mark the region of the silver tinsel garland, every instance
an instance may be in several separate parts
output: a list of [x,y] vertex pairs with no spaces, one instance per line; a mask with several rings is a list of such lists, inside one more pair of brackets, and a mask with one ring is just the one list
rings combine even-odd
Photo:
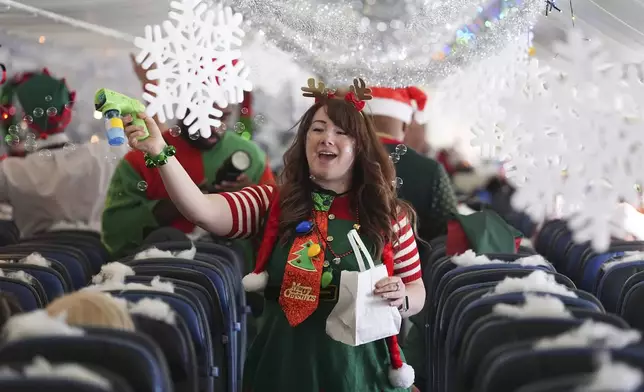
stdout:
[[[310,67],[328,83],[344,83],[359,75],[374,85],[403,86],[408,85],[427,85],[450,74],[462,66],[495,53],[511,40],[527,33],[542,9],[543,0],[369,0],[349,2],[341,0],[224,0],[243,15],[253,30],[261,30],[269,41],[293,56],[295,60]],[[483,25],[474,32],[466,26],[473,24]]]

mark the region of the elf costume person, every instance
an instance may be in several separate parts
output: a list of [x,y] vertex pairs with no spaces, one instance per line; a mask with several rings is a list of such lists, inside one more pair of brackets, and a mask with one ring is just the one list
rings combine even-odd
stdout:
[[29,72],[17,75],[4,85],[0,94],[0,132],[10,151],[9,157],[0,162],[0,202],[10,204],[13,208],[13,218],[23,237],[28,237],[41,232],[59,229],[83,229],[99,232],[101,225],[101,213],[110,179],[118,161],[127,151],[125,147],[110,147],[106,141],[74,145],[64,132],[71,121],[75,93],[68,88],[64,79],[60,80],[52,76],[45,69],[40,72]]
[[[159,228],[172,227],[184,233],[194,233],[196,226],[184,218],[172,203],[164,187],[158,172],[147,168],[143,153],[136,151],[130,151],[118,166],[111,182],[103,214],[102,240],[112,257],[117,258],[127,255],[142,245],[147,236]],[[199,138],[192,141],[185,126],[180,123],[181,135],[173,136],[177,130],[165,130],[163,136],[167,143],[176,149],[176,157],[196,184],[200,185],[205,192],[215,192],[214,183],[219,170],[227,159],[236,151],[245,151],[250,158],[251,165],[244,173],[250,184],[274,184],[274,178],[265,154],[256,144],[243,138],[233,131],[216,131],[209,139]],[[228,116],[235,107],[221,109]],[[250,244],[244,243],[243,248],[249,248]]]
[[[356,81],[356,88],[344,101],[329,99],[328,90],[311,80],[304,96],[315,97],[317,101],[303,116],[293,145],[285,155],[285,167],[279,186],[251,186],[237,192],[203,195],[187,177],[178,160],[171,158],[157,167],[168,193],[187,218],[214,234],[236,239],[263,234],[255,269],[242,280],[246,291],[264,292],[265,302],[259,332],[248,353],[244,371],[244,392],[251,392],[397,392],[408,391],[414,380],[413,369],[406,364],[395,336],[353,347],[334,340],[325,331],[326,320],[337,302],[342,271],[356,271],[360,268],[347,236],[350,231],[356,230],[377,264],[385,264],[389,276],[374,283],[373,292],[406,317],[419,311],[424,302],[425,289],[422,283],[417,249],[412,226],[413,214],[407,204],[397,199],[392,182],[395,178],[394,170],[369,121],[361,112],[369,89]],[[153,157],[169,150],[151,118],[141,115],[147,122],[151,137],[142,142],[135,142],[134,147]],[[140,135],[138,128],[127,126],[126,132],[131,142]]]
[[[341,270],[356,270],[357,264],[346,234],[353,229],[360,229],[360,207],[352,202],[350,192],[340,194],[317,187],[312,192],[312,220],[301,222],[296,228],[296,236],[286,243],[280,242],[279,222],[281,214],[278,189],[274,187],[255,187],[246,189],[239,194],[223,194],[229,204],[233,218],[233,226],[229,236],[246,236],[260,229],[258,222],[265,215],[264,234],[253,272],[244,278],[243,283],[247,291],[263,291],[266,301],[263,315],[265,322],[250,350],[246,364],[245,385],[255,385],[247,391],[264,390],[260,386],[266,383],[282,391],[395,391],[406,390],[413,384],[414,370],[404,362],[396,336],[356,347],[351,347],[329,339],[324,330],[325,321],[338,299]],[[389,274],[400,277],[405,284],[421,279],[418,252],[410,222],[404,214],[394,223],[396,242],[385,245],[381,262],[387,266]],[[344,98],[361,111],[365,103],[354,89]],[[331,97],[331,92],[312,91],[310,82],[305,95],[320,99]],[[383,362],[391,366],[387,373],[373,370],[380,368]],[[365,237],[361,236],[369,250],[373,245]],[[279,382],[267,380],[280,376]],[[273,356],[258,355],[270,351]],[[273,355],[277,355],[281,361],[274,361]]]
[[[165,235],[163,228],[173,228],[187,234],[194,233],[196,237],[201,230],[182,216],[169,198],[157,171],[146,168],[144,154],[132,150],[119,165],[112,181],[103,213],[102,241],[113,257],[118,258],[133,252],[144,243],[146,238],[174,238],[175,234]],[[235,123],[239,120],[251,134],[252,95],[247,92],[241,105],[230,105],[225,108],[218,108],[222,113],[220,120],[223,124],[219,129],[213,130],[211,138],[191,138],[183,122],[179,121],[171,134],[169,127],[161,124],[164,140],[176,149],[176,157],[182,164],[192,179],[206,193],[232,189],[239,184],[234,184],[226,189],[214,189],[213,184],[216,174],[224,162],[232,153],[241,150],[250,155],[251,165],[245,173],[243,182],[249,184],[274,184],[274,177],[268,164],[268,159],[256,144],[233,132]],[[132,67],[144,90],[146,85],[157,83],[147,77],[148,70],[144,69],[136,60],[134,55],[130,55]],[[254,250],[251,241],[238,241],[235,247],[242,250],[248,263],[252,263]],[[181,134],[175,138],[177,128]]]
[[418,236],[428,242],[435,238],[447,234],[447,222],[456,211],[456,201],[449,178],[440,164],[436,161],[420,154],[414,150],[405,146],[403,140],[406,129],[414,119],[421,124],[424,120],[416,114],[425,108],[427,97],[423,91],[415,87],[398,88],[372,87],[373,99],[367,103],[365,110],[372,118],[378,132],[380,139],[390,153],[395,164],[397,175],[400,179],[398,193],[399,197],[411,203],[418,215]]

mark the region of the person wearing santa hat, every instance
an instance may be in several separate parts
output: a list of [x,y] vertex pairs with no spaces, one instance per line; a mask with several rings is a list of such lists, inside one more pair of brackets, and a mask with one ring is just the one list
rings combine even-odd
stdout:
[[[428,242],[447,233],[448,223],[457,211],[457,203],[449,177],[440,163],[424,154],[406,146],[403,141],[407,130],[413,125],[422,126],[426,120],[423,115],[428,97],[421,89],[413,86],[401,88],[371,87],[373,99],[368,102],[365,110],[370,116],[376,128],[378,136],[390,154],[391,158],[395,164],[399,197],[411,203],[418,215],[418,236],[423,240]],[[422,333],[424,329],[421,315],[410,318],[411,324],[403,345],[409,363],[416,371],[416,386],[422,386],[425,382],[424,366],[425,360],[424,340]],[[420,260],[426,259],[424,247],[420,247]]]
[[421,154],[405,145],[403,141],[407,129],[414,120],[419,124],[425,122],[422,113],[427,101],[427,96],[421,89],[412,86],[401,88],[371,87],[373,99],[368,102],[364,111],[369,114],[376,128],[378,136],[389,152],[395,164],[397,175],[400,179],[398,192],[399,197],[411,203],[418,215],[418,234],[420,238],[428,242],[447,233],[447,223],[456,211],[456,201],[449,178],[440,164],[436,161]]
[[42,232],[60,229],[82,229],[100,232],[102,207],[104,203],[110,178],[119,160],[127,150],[126,146],[110,147],[106,141],[74,145],[65,132],[72,119],[75,92],[69,90],[65,80],[56,78],[45,70],[18,74],[2,86],[0,94],[0,130],[4,141],[8,144],[10,153],[8,157],[0,162],[0,203],[4,202],[13,206],[13,219],[23,237],[29,237]]
[[[330,91],[310,80],[305,96],[315,97],[316,101],[301,119],[294,142],[284,156],[284,170],[278,186],[250,186],[238,192],[203,195],[177,159],[171,157],[155,168],[173,202],[190,221],[216,235],[234,238],[263,234],[254,270],[241,281],[246,291],[263,293],[265,300],[259,331],[249,350],[244,370],[244,391],[249,392],[381,392],[408,392],[414,381],[414,370],[406,364],[396,335],[357,346],[348,345],[334,339],[326,333],[326,324],[338,300],[342,271],[360,271],[359,261],[352,248],[348,233],[356,234],[372,253],[375,264],[385,265],[388,276],[373,284],[373,292],[384,304],[398,309],[402,317],[410,317],[421,310],[426,300],[413,228],[414,213],[407,203],[398,199],[393,185],[395,171],[367,116],[362,113],[368,94],[365,84],[355,81],[357,89],[342,100],[332,99]],[[140,113],[148,127],[151,137],[138,142],[142,129],[128,124],[126,132],[132,146],[153,158],[169,148],[152,118]]]

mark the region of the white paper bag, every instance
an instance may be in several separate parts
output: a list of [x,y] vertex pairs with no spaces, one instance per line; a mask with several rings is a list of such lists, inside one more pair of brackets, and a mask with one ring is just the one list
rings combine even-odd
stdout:
[[[355,229],[348,232],[348,237],[361,271],[342,271],[340,280],[338,301],[328,317],[326,324],[326,333],[333,339],[351,346],[357,346],[398,334],[400,330],[402,317],[398,309],[389,305],[389,301],[373,293],[377,282],[388,276],[385,264],[374,266],[373,260]],[[363,254],[368,264],[368,271],[363,260]]]

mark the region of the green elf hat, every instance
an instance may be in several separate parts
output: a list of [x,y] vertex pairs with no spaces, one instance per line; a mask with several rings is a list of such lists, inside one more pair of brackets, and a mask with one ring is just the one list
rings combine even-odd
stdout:
[[[68,89],[65,79],[57,79],[51,76],[46,68],[39,72],[28,72],[17,75],[5,84],[0,93],[0,131],[5,136],[10,126],[17,125],[24,120],[27,125],[36,135],[41,147],[64,143],[70,140],[63,132],[72,120],[72,109],[74,104],[76,93]],[[18,111],[19,106],[23,112]]]
[[456,214],[455,218],[448,223],[448,233],[446,243],[446,255],[456,255],[461,254],[470,249],[477,254],[494,253],[517,253],[523,235],[495,212],[491,210],[482,210],[469,215]]

